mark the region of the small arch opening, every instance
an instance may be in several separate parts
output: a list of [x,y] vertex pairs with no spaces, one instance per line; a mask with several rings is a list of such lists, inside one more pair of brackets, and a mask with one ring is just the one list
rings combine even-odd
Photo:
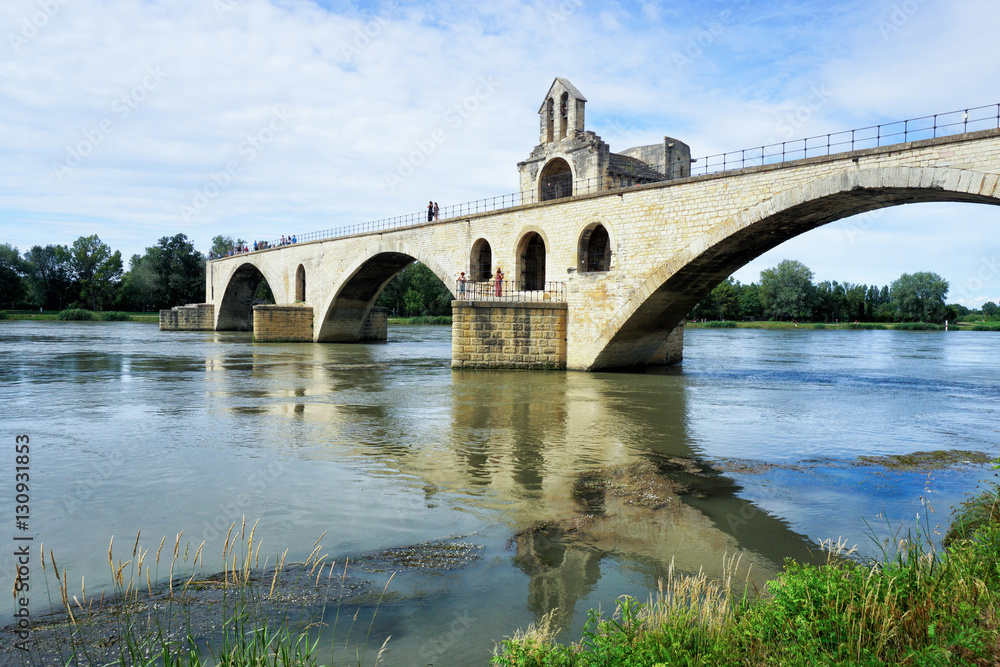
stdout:
[[470,275],[469,280],[473,282],[484,282],[490,280],[492,273],[492,253],[490,244],[484,239],[479,239],[474,243],[470,257]]
[[546,129],[545,142],[548,143],[552,142],[554,138],[554,102],[552,98],[549,98],[546,102],[546,106],[545,115]]
[[295,292],[295,300],[298,302],[306,302],[306,273],[303,265],[301,263],[296,271]]
[[546,251],[544,239],[537,232],[531,232],[525,236],[520,245],[519,262],[520,288],[526,291],[532,291],[545,290],[545,269]]
[[571,196],[573,187],[571,166],[563,158],[555,158],[545,165],[540,176],[540,201],[548,201]]
[[610,238],[606,228],[600,224],[596,224],[587,228],[581,237],[579,249],[579,268],[581,272],[605,272],[610,270],[611,258],[611,249]]
[[568,121],[569,109],[569,96],[568,92],[563,92],[560,99],[560,112],[559,135],[559,139],[565,139],[567,136],[569,120]]

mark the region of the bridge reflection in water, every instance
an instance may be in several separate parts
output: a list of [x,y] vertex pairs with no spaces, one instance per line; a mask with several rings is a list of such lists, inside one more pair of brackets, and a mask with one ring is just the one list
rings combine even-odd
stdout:
[[[393,366],[393,346],[257,346],[209,361],[215,371],[250,371],[211,373],[223,404],[246,415],[250,409],[278,425],[267,428],[283,433],[308,428],[310,445],[295,453],[321,465],[340,465],[346,459],[370,460],[379,473],[422,493],[426,505],[455,504],[501,529],[513,564],[528,576],[527,605],[536,617],[558,607],[557,620],[564,625],[578,612],[578,601],[596,589],[606,558],[640,578],[644,590],[652,590],[673,564],[679,572],[723,576],[723,555],[740,557],[739,584],[747,577],[759,588],[776,573],[787,556],[808,562],[816,557],[807,538],[739,496],[740,487],[701,460],[689,433],[688,387],[681,373],[619,375],[504,371],[431,370],[441,362],[409,347],[408,371]],[[232,405],[232,396],[245,396],[254,407]]]

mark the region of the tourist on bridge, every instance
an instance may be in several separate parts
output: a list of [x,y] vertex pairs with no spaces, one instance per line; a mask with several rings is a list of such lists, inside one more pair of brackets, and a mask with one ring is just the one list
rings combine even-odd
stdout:
[[502,293],[502,284],[504,276],[499,266],[495,272],[494,281],[495,296],[500,297]]
[[460,274],[457,281],[458,287],[458,293],[459,299],[464,299],[466,292],[466,285],[467,281],[466,274],[463,270]]
[[433,221],[434,217],[434,205],[433,201],[429,201],[427,209],[427,222]]
[[439,218],[439,207],[437,202],[433,202],[433,218],[436,222]]

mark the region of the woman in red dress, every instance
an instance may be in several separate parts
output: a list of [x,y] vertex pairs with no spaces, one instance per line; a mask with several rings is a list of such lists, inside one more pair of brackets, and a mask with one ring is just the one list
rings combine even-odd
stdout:
[[500,268],[498,267],[495,274],[494,278],[495,296],[500,297],[502,293],[502,282],[504,278],[504,274],[502,273]]

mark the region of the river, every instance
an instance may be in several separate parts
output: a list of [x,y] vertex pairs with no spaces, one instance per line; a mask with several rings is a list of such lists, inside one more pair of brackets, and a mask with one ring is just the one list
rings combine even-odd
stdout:
[[[53,552],[73,583],[85,575],[89,595],[106,583],[109,539],[128,552],[139,530],[147,547],[181,532],[195,547],[205,539],[205,571],[221,570],[221,546],[231,522],[257,522],[264,552],[303,560],[323,533],[322,552],[337,560],[428,542],[465,545],[463,561],[450,568],[408,568],[393,581],[373,625],[369,662],[387,634],[392,636],[383,665],[486,664],[494,642],[556,606],[567,637],[578,637],[590,607],[611,610],[622,593],[645,599],[672,562],[681,572],[721,573],[723,556],[737,554],[755,586],[774,576],[786,557],[815,561],[817,540],[843,537],[867,556],[880,552],[875,540],[902,528],[947,524],[950,507],[992,474],[988,465],[958,463],[936,471],[888,468],[859,458],[946,449],[1000,454],[1000,333],[982,332],[688,330],[682,366],[645,374],[451,370],[449,327],[393,327],[389,343],[373,345],[253,344],[247,334],[223,332],[161,332],[149,324],[0,321],[0,421],[5,439],[4,478],[12,479],[14,436],[27,433],[31,440],[31,523],[27,534]],[[641,485],[668,479],[676,496],[654,503],[615,489],[615,474]],[[14,528],[5,507],[3,553],[11,552]],[[13,601],[5,594],[0,611],[10,620]],[[0,567],[12,573],[12,557],[4,555]]]

